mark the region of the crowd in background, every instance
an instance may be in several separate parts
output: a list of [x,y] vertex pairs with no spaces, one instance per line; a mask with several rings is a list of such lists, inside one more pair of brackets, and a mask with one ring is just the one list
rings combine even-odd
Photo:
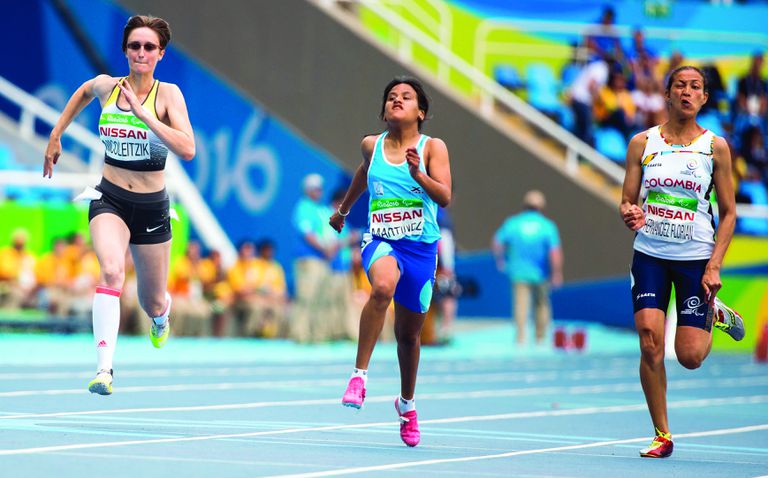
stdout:
[[[303,180],[303,196],[296,205],[292,221],[297,244],[281,244],[280,247],[293,247],[293,291],[289,290],[284,268],[275,258],[276,243],[269,239],[239,242],[237,259],[230,267],[225,267],[219,250],[205,252],[198,241],[190,240],[183,256],[173,259],[167,288],[173,298],[172,316],[173,334],[181,336],[231,336],[293,339],[298,342],[319,342],[331,340],[353,340],[357,338],[359,317],[371,289],[361,261],[360,248],[361,231],[348,227],[339,234],[330,227],[327,220],[343,200],[343,190],[332,194],[330,203],[324,202],[323,178],[313,173]],[[13,232],[11,245],[0,248],[0,310],[36,310],[47,313],[52,320],[75,319],[86,325],[90,322],[93,294],[99,280],[99,265],[94,251],[81,234],[75,232],[66,238],[55,238],[50,252],[35,257],[28,249],[28,237],[23,228]],[[453,241],[442,247],[432,314],[440,316],[441,330],[427,327],[426,343],[442,343],[450,338],[458,291],[453,270]],[[126,280],[120,299],[120,333],[148,334],[150,321],[141,310],[136,291],[136,277],[129,251],[126,257]],[[391,305],[382,337],[385,341],[393,339],[394,307]],[[441,215],[449,237],[451,228],[444,210]]]
[[[680,51],[675,51],[665,58],[648,46],[642,29],[635,29],[629,44],[623,44],[614,26],[615,13],[612,7],[606,6],[598,24],[584,38],[580,45],[574,45],[574,57],[561,72],[563,90],[570,108],[572,119],[568,124],[576,136],[601,150],[600,141],[596,141],[596,134],[609,134],[618,132],[626,142],[636,133],[665,122],[667,117],[664,94],[668,72],[688,62]],[[699,124],[725,138],[731,148],[738,203],[768,204],[768,152],[765,141],[768,121],[768,84],[763,73],[764,52],[756,51],[752,54],[749,70],[737,80],[735,91],[731,94],[716,65],[712,62],[700,66],[708,80],[709,98],[699,115]],[[618,161],[623,161],[622,147],[612,153],[601,151]]]

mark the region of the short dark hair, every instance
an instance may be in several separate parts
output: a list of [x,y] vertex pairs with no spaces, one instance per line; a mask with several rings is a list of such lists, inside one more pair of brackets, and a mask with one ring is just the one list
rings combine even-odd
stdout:
[[276,248],[275,242],[272,239],[266,238],[260,240],[257,244],[256,249],[257,253],[261,253],[266,249],[270,249],[275,250]]
[[418,129],[421,130],[422,123],[428,118],[429,106],[429,99],[420,81],[415,78],[407,76],[397,76],[387,84],[384,90],[380,114],[380,119],[384,119],[385,108],[388,96],[391,90],[396,86],[400,84],[407,84],[413,88],[417,95],[418,109],[424,112],[424,119],[418,119]]
[[706,74],[700,69],[694,66],[689,65],[685,65],[677,68],[670,73],[667,78],[666,88],[665,92],[669,92],[674,81],[676,75],[681,72],[685,70],[692,70],[698,73],[702,77],[703,85],[703,89],[705,93],[709,94],[709,82]]
[[145,27],[149,28],[156,32],[158,36],[160,45],[160,49],[165,49],[171,38],[171,31],[168,22],[161,18],[150,16],[140,15],[136,15],[129,18],[124,28],[122,43],[122,51],[126,53],[127,45],[127,38],[134,29]]

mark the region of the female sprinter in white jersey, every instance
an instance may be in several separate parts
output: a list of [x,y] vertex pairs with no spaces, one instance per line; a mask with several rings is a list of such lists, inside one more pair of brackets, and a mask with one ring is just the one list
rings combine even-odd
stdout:
[[194,137],[183,95],[175,84],[158,82],[154,77],[155,68],[164,55],[171,36],[170,25],[163,19],[145,16],[132,16],[123,31],[122,48],[128,61],[129,75],[121,78],[100,75],[83,83],[71,97],[52,131],[45,155],[44,176],[50,177],[62,150],[60,138],[70,123],[93,98],[98,98],[102,108],[98,131],[106,149],[102,182],[94,189],[85,190],[84,197],[91,199],[89,214],[90,235],[100,266],[100,279],[93,300],[93,327],[97,356],[97,376],[88,385],[90,392],[105,395],[112,394],[112,362],[119,326],[119,299],[125,276],[125,257],[129,247],[135,264],[140,305],[152,320],[150,335],[153,345],[158,348],[164,346],[169,334],[169,315],[171,300],[166,291],[171,241],[169,200],[164,184],[164,169],[168,150],[188,161],[195,155]]
[[[636,233],[631,273],[634,316],[641,347],[640,378],[656,434],[650,446],[640,451],[641,456],[661,458],[671,455],[673,447],[668,423],[666,401],[666,375],[664,361],[665,318],[672,284],[675,288],[677,315],[675,350],[679,362],[688,369],[698,369],[711,350],[711,325],[723,330],[737,341],[744,337],[744,329],[741,317],[715,297],[721,287],[720,268],[735,226],[735,202],[731,179],[731,158],[726,141],[696,124],[697,114],[708,97],[706,76],[695,67],[683,66],[669,74],[665,94],[669,112],[669,122],[635,135],[628,146],[626,168],[620,212],[627,227]],[[715,231],[710,196],[713,186],[716,193],[720,224]]]
[[380,117],[386,124],[386,130],[378,135],[365,136],[361,145],[363,159],[339,208],[330,218],[330,225],[340,232],[349,210],[367,187],[370,196],[369,209],[369,228],[363,239],[362,258],[372,289],[370,297],[362,311],[356,365],[342,400],[343,405],[360,409],[363,404],[369,361],[385,320],[386,309],[395,298],[395,330],[401,379],[400,396],[395,399],[395,407],[401,422],[400,437],[407,446],[416,446],[420,439],[414,396],[420,352],[420,335],[430,303],[435,276],[439,231],[436,218],[438,206],[445,207],[451,202],[451,179],[448,152],[444,141],[420,134],[421,126],[428,114],[429,102],[421,84],[413,78],[399,77],[391,81],[384,90]]

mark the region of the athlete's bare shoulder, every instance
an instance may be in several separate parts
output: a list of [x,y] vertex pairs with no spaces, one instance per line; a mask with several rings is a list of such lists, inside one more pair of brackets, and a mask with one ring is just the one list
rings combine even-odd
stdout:
[[361,152],[365,161],[369,160],[372,156],[373,152],[378,136],[379,135],[366,135],[361,142]]
[[103,102],[111,93],[114,88],[117,84],[120,78],[104,74],[101,74],[90,80],[90,94],[95,97],[99,98]]

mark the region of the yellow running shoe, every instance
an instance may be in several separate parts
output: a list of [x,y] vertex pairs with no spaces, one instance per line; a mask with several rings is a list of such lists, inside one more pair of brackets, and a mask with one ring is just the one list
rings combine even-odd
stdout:
[[165,344],[169,336],[170,330],[170,319],[167,319],[163,325],[156,325],[153,320],[150,331],[150,338],[152,343],[155,348],[162,348]]
[[96,376],[88,385],[88,390],[92,393],[96,393],[100,395],[112,395],[113,369],[108,370],[102,369],[97,372]]

